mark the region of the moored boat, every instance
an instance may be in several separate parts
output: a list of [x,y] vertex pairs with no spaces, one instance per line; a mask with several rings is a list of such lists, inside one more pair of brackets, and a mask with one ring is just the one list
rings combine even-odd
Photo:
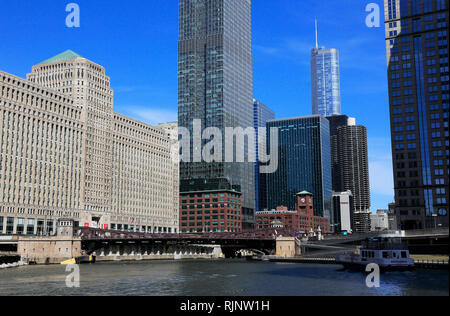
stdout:
[[343,265],[347,269],[364,271],[369,264],[377,264],[382,271],[398,271],[411,270],[415,268],[414,260],[410,258],[410,254],[408,248],[403,244],[375,239],[364,242],[363,245],[353,254],[336,255],[336,262]]

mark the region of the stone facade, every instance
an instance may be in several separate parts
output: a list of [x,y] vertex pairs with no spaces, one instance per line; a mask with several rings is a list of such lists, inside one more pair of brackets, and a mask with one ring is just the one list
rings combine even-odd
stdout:
[[[17,234],[25,233],[34,234],[44,233],[44,226],[54,232],[57,218],[64,217],[79,218],[84,208],[84,176],[83,137],[86,127],[81,117],[81,110],[75,106],[72,98],[64,94],[0,71],[0,218],[3,229],[0,233]],[[42,226],[38,223],[40,218]]]
[[178,170],[172,159],[173,141],[166,130],[148,125],[113,112],[113,91],[110,87],[110,78],[106,75],[105,68],[90,61],[69,50],[33,67],[26,80],[0,71],[0,234],[52,235],[55,231],[58,218],[69,218],[74,220],[75,225],[108,229],[112,228],[137,231],[178,232]]
[[300,254],[300,251],[296,245],[296,242],[294,237],[278,237],[276,241],[276,255],[277,257],[288,258],[294,258],[295,256]]
[[58,236],[54,237],[38,237],[34,238],[24,237],[18,237],[17,252],[25,262],[34,262],[37,264],[58,264],[63,261],[78,257],[82,255],[81,244],[81,239],[75,239],[71,236]]

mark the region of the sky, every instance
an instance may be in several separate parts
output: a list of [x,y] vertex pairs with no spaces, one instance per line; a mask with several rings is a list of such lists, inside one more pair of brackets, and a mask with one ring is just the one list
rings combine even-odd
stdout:
[[[372,205],[372,211],[385,208],[394,200],[388,95],[386,55],[382,0],[252,0],[254,79],[254,97],[275,111],[277,118],[311,115],[310,52],[315,45],[315,31],[314,20],[318,19],[319,31],[319,45],[340,50],[342,114],[357,118],[357,124],[366,126],[368,130],[369,162]],[[105,67],[115,93],[114,106],[115,111],[153,124],[177,120],[177,68],[178,0],[130,0],[126,1],[108,0],[72,0],[8,1],[0,0],[0,70],[25,78],[33,65],[69,49]],[[381,10],[381,27],[370,28],[366,26],[366,6],[370,3],[378,4]],[[66,27],[66,5],[73,2],[80,6],[80,28],[70,28]]]

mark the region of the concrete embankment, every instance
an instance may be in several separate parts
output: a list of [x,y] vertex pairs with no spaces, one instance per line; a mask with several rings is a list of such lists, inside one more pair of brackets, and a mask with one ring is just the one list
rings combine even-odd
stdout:
[[[287,263],[308,264],[320,264],[333,265],[338,264],[334,258],[282,258],[268,256],[264,258],[253,259],[253,260],[274,262],[281,263]],[[449,270],[449,261],[423,261],[415,260],[415,267],[418,269],[430,269]]]
[[173,260],[180,260],[203,259],[217,259],[217,256],[209,255],[182,255],[166,254],[161,255],[125,255],[117,256],[119,255],[108,256],[104,256],[96,257],[96,262],[102,262],[133,261],[150,261]]
[[329,265],[333,264],[337,264],[335,259],[333,258],[269,258],[270,263],[271,262],[288,263],[311,264],[329,264]]
[[3,269],[15,267],[26,265],[26,263],[22,262],[20,256],[13,255],[10,255],[6,256],[0,256],[0,269]]

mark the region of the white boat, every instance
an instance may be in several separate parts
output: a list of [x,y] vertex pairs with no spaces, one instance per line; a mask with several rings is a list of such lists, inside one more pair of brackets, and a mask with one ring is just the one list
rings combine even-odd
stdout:
[[401,270],[411,270],[415,268],[414,260],[410,258],[410,254],[408,248],[402,244],[379,240],[368,240],[353,254],[336,255],[336,262],[343,265],[346,268],[354,270],[365,270],[368,265],[374,263],[378,265],[382,271]]

